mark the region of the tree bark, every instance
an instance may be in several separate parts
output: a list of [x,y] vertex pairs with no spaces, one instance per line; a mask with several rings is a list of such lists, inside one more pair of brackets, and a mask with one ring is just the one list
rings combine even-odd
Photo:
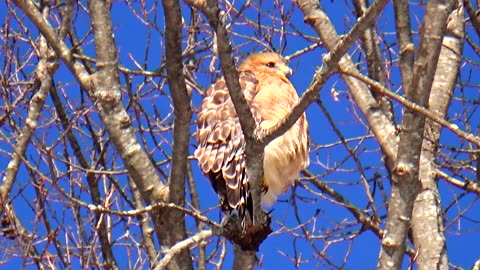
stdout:
[[[424,137],[420,159],[419,175],[422,190],[417,197],[414,204],[412,215],[412,236],[418,254],[417,259],[418,269],[449,269],[440,198],[436,182],[436,168],[435,159],[440,136],[441,126],[427,118],[425,126]],[[459,2],[458,8],[450,14],[446,35],[443,39],[443,44],[440,54],[429,102],[429,109],[439,117],[444,118],[447,112],[454,89],[460,66],[464,40],[463,5]]]
[[[190,94],[187,90],[183,73],[182,52],[182,21],[181,10],[179,1],[171,0],[162,0],[165,13],[166,31],[166,60],[168,84],[172,94],[174,109],[174,121],[173,142],[172,165],[169,180],[169,202],[173,203],[178,206],[185,206],[185,183],[187,167],[188,145],[190,137],[190,133],[189,129],[192,113],[190,105],[191,99]],[[169,208],[165,208],[160,211],[159,223],[163,226],[157,232],[164,247],[168,249],[174,245],[187,237],[185,225],[185,214],[179,211]],[[183,269],[193,269],[192,259],[188,248],[183,248],[173,259],[166,268],[170,270]]]
[[[382,243],[377,269],[401,269],[403,259],[405,252],[407,234],[410,229],[413,205],[420,190],[419,171],[419,163],[426,117],[417,111],[405,110],[398,148],[397,159],[392,177],[392,187],[391,196],[388,207],[386,230]],[[429,1],[423,25],[423,32],[414,65],[411,81],[404,81],[402,85],[408,85],[403,88],[409,90],[405,92],[406,98],[422,107],[426,107],[429,97],[441,47],[441,41],[445,33],[447,18],[453,6],[453,2]]]

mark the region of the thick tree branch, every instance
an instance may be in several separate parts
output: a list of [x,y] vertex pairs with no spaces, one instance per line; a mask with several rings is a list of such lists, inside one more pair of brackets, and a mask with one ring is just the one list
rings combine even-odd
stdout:
[[394,0],[393,2],[394,8],[396,33],[398,42],[400,67],[402,79],[402,85],[405,93],[408,92],[409,82],[411,81],[414,59],[415,47],[413,43],[412,38],[410,18],[410,12],[409,5],[408,1],[400,0]]
[[83,87],[88,90],[92,90],[92,87],[89,74],[86,71],[82,64],[76,61],[73,57],[65,42],[59,38],[52,26],[43,18],[41,14],[31,0],[12,0],[30,19],[37,26],[39,30],[46,39],[48,43],[53,49],[58,57],[63,61],[82,86]]
[[[34,79],[33,90],[34,94],[30,101],[24,127],[21,130],[16,140],[16,141],[11,158],[6,167],[5,172],[0,185],[0,214],[5,210],[4,206],[9,203],[9,196],[16,179],[19,169],[24,157],[27,147],[31,141],[32,136],[37,126],[49,91],[53,86],[53,82],[52,78],[59,65],[48,61],[52,53],[49,49],[46,41],[44,37],[40,35],[38,55],[39,60],[34,73]],[[41,14],[37,9],[38,14],[43,18],[48,16],[50,10],[48,7],[44,7]],[[36,248],[32,247],[32,251]]]
[[[129,173],[134,179],[141,192],[144,199],[148,204],[152,200],[150,196],[152,191],[156,187],[154,196],[157,198],[166,198],[168,194],[163,186],[158,186],[161,182],[146,154],[142,150],[129,126],[129,118],[119,102],[120,98],[118,75],[114,66],[117,64],[116,53],[116,49],[112,32],[106,33],[100,33],[99,38],[102,38],[106,44],[99,45],[102,52],[97,52],[98,60],[97,66],[105,71],[109,70],[110,75],[102,71],[94,82],[82,64],[73,58],[69,49],[64,41],[59,39],[55,31],[49,23],[45,21],[31,0],[15,0],[14,2],[32,21],[37,26],[57,55],[67,66],[83,88],[89,91],[93,100],[103,101],[99,104],[107,103],[111,106],[99,106],[99,111],[103,121],[107,128],[129,171]],[[105,27],[100,22],[110,25],[109,29],[112,30],[111,25],[101,16],[105,16],[101,12],[109,13],[109,8],[105,7],[104,11],[91,12],[101,19],[93,25],[99,28]],[[111,92],[106,91],[107,85],[114,88]],[[101,3],[97,3],[97,8],[102,7]]]
[[[418,255],[417,259],[418,269],[449,269],[445,237],[440,200],[436,179],[436,168],[435,159],[442,126],[428,118],[425,124],[424,138],[420,157],[419,176],[422,186],[422,190],[415,201],[412,213],[412,236]],[[464,40],[463,6],[461,0],[456,10],[450,15],[446,33],[440,53],[429,102],[429,109],[440,118],[444,119],[452,97],[460,67]]]
[[206,0],[200,1],[190,0],[186,0],[187,3],[199,9],[206,16],[213,31],[216,36],[216,44],[221,66],[230,95],[236,111],[239,116],[240,123],[247,143],[250,141],[254,141],[254,132],[256,125],[250,110],[247,104],[239,83],[239,77],[237,72],[232,54],[232,49],[230,40],[228,37],[228,32],[226,28],[224,15],[220,10],[217,0]]
[[[376,24],[372,24],[361,36],[362,44],[365,52],[366,64],[367,64],[369,77],[385,86],[386,76],[383,66],[383,61],[380,46],[380,39],[376,30]],[[379,104],[382,110],[391,123],[395,123],[394,113],[392,103],[388,98],[377,93],[373,92],[372,94]],[[364,0],[354,0],[353,2],[355,6],[356,13],[358,17],[362,17],[367,9],[368,5],[368,1]]]
[[[320,71],[316,74],[314,79],[299,101],[285,117],[278,124],[267,130],[258,132],[265,135],[260,137],[260,141],[265,145],[267,144],[290,129],[310,104],[316,100],[319,92],[328,78],[338,66],[340,61],[344,56],[356,40],[362,35],[365,30],[371,26],[382,11],[388,1],[384,0],[376,0],[368,9],[347,34],[341,38],[339,38],[328,18],[321,8],[319,1],[297,1],[298,5],[304,13],[304,20],[312,26],[322,39],[322,41],[330,51],[324,58]],[[324,40],[327,30],[331,36],[326,40]]]
[[259,262],[255,251],[246,251],[241,249],[238,245],[234,245],[234,263],[232,269],[235,270],[252,270],[258,263]]
[[191,246],[199,243],[207,239],[213,235],[213,231],[211,230],[203,230],[205,231],[201,231],[194,235],[182,241],[177,243],[169,249],[169,251],[164,256],[162,260],[156,265],[154,269],[157,270],[168,268],[167,266],[168,266],[171,261],[174,257],[179,255],[182,251],[187,249]]
[[[31,0],[15,0],[14,2],[34,23],[38,28],[56,54],[67,66],[83,88],[87,90],[91,95],[91,99],[99,101],[97,104],[103,122],[106,126],[114,143],[129,171],[130,176],[134,179],[145,201],[150,204],[152,201],[152,190],[155,198],[166,198],[168,194],[165,187],[161,185],[160,180],[147,156],[139,144],[130,126],[130,119],[121,105],[120,100],[120,96],[118,75],[115,66],[117,64],[115,44],[112,37],[114,33],[97,33],[98,37],[103,39],[106,44],[99,45],[102,52],[97,52],[98,60],[97,66],[104,71],[94,76],[96,80],[92,80],[92,78],[81,63],[74,60],[69,49],[64,41],[59,39],[51,25],[45,20],[35,6]],[[111,23],[107,23],[102,12],[109,14],[109,10],[107,6],[101,12],[97,9],[102,7],[101,3],[93,1],[92,5],[98,4],[96,13],[94,8],[92,14],[100,18],[98,22],[94,22],[97,31],[105,26],[110,25],[109,29],[112,30]]]
[[266,219],[263,211],[261,207],[261,179],[263,175],[263,150],[266,144],[260,144],[256,133],[255,132],[257,127],[240,87],[238,73],[234,64],[232,53],[231,43],[228,37],[228,33],[225,24],[225,18],[223,18],[217,0],[208,0],[201,5],[197,2],[193,1],[187,1],[192,5],[196,5],[206,16],[216,36],[218,52],[222,69],[228,90],[238,116],[246,142],[245,151],[247,168],[250,186],[253,205],[253,225],[262,224]]
[[466,140],[477,145],[480,145],[480,137],[472,133],[467,132],[462,130],[455,124],[453,124],[435,114],[436,113],[432,111],[415,103],[410,101],[404,97],[397,94],[386,88],[377,82],[371,79],[360,73],[357,70],[343,69],[341,67],[340,72],[346,75],[351,76],[373,87],[375,91],[377,91],[381,94],[395,100],[408,109],[420,113],[429,119],[439,124],[453,132],[453,133]]
[[25,125],[21,130],[16,142],[12,156],[6,167],[4,175],[1,182],[0,191],[0,213],[3,209],[3,205],[7,203],[9,195],[16,178],[20,166],[27,147],[35,130],[49,91],[53,86],[52,76],[55,71],[57,66],[47,62],[47,56],[48,50],[45,41],[42,37],[40,40],[40,51],[41,55],[39,55],[40,60],[36,67],[34,89],[35,93],[32,98],[29,105],[27,117],[25,121]]
[[[389,160],[394,161],[396,158],[397,145],[396,147],[397,138],[395,134],[395,128],[383,112],[379,109],[379,105],[373,97],[367,85],[358,80],[344,76],[343,78],[347,85],[352,96],[369,123],[375,136],[381,145],[383,152]],[[313,27],[322,40],[323,44],[331,51],[330,59],[343,56],[337,65],[342,69],[353,70],[357,68],[348,55],[336,55],[336,53],[346,52],[349,48],[336,49],[337,46],[341,40],[330,20],[321,7],[319,2],[314,0],[303,0],[297,2],[305,16],[305,21]],[[364,20],[360,19],[356,26],[352,30],[345,40],[350,42],[355,39],[348,37],[354,35],[358,38],[361,33],[368,27],[383,9],[387,2],[383,0],[374,2],[365,13]],[[312,85],[316,85],[316,78]],[[284,119],[290,119],[289,115]],[[323,61],[329,62],[328,58]],[[295,112],[294,107],[291,114]],[[344,44],[350,44],[344,41]],[[363,22],[362,26],[359,22]],[[304,94],[302,98],[308,94]]]
[[[120,100],[118,70],[118,63],[117,58],[116,45],[113,39],[113,29],[111,23],[111,19],[108,5],[106,2],[94,1],[88,1],[90,15],[92,19],[92,26],[94,33],[94,38],[97,60],[97,65],[98,71],[95,75],[97,80],[94,83],[99,91],[96,93],[100,94],[98,100],[98,107],[105,115],[105,122],[108,130],[112,130],[113,125],[118,126],[118,122],[114,121],[108,121],[108,117],[115,114],[110,110],[112,109],[111,98],[114,94]],[[107,235],[101,235],[102,251],[105,261],[106,267],[110,269],[119,269],[111,251],[111,245]],[[100,195],[96,181],[92,179],[89,183],[93,198],[95,204],[100,204]],[[120,143],[112,136],[114,144],[120,147]],[[97,219],[102,217],[97,214]],[[101,222],[103,228],[105,222]]]
[[[174,108],[174,122],[172,160],[172,165],[169,180],[169,202],[181,206],[185,205],[185,183],[187,167],[188,145],[190,137],[190,132],[189,127],[191,119],[192,113],[190,105],[191,99],[190,94],[187,90],[183,73],[182,54],[182,17],[179,1],[171,0],[163,0],[162,2],[165,13],[166,31],[166,61],[168,85],[172,96]],[[163,228],[160,230],[162,244],[167,248],[171,247],[187,237],[185,225],[185,215],[181,212],[166,208],[162,210],[161,215]],[[176,255],[168,266],[168,269],[193,269],[192,261],[190,253],[188,249],[182,249],[174,253]]]
[[469,0],[463,0],[465,7],[471,21],[472,25],[476,32],[478,37],[480,37],[480,21],[478,15],[478,9],[476,12]]
[[[409,230],[414,201],[420,190],[420,184],[418,176],[419,161],[423,139],[425,116],[419,112],[407,110],[404,115],[403,128],[401,132],[396,163],[392,181],[392,191],[387,218],[386,232],[382,241],[382,246],[377,269],[400,269],[405,251],[405,241]],[[427,106],[430,93],[440,51],[442,45],[441,41],[444,35],[448,16],[453,6],[452,1],[429,1],[423,25],[423,29],[419,47],[413,70],[411,85],[406,93],[407,98],[421,106]]]

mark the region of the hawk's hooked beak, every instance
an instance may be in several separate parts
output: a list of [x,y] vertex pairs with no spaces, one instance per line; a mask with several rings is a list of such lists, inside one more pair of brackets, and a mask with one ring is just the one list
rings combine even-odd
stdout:
[[280,64],[281,65],[277,65],[279,66],[277,67],[280,72],[286,77],[288,77],[292,75],[292,70],[288,65]]

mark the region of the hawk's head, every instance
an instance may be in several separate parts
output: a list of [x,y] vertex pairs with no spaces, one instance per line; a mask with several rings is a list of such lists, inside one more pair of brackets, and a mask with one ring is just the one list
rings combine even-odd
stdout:
[[252,54],[241,63],[238,70],[243,71],[249,70],[255,73],[273,73],[279,75],[283,77],[289,77],[292,73],[292,69],[288,65],[286,59],[282,56],[276,53],[272,52],[265,52],[261,53]]

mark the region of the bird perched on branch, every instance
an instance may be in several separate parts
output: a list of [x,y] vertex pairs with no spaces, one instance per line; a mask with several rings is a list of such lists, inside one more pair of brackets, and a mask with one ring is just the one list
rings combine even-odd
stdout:
[[[223,211],[236,210],[243,219],[247,210],[252,218],[252,204],[249,179],[246,170],[245,140],[238,117],[228,91],[224,77],[222,77],[208,88],[198,114],[197,127],[197,136],[199,143],[194,155],[198,159],[200,168],[210,180],[214,190],[218,193]],[[284,118],[299,98],[295,89],[287,77],[291,74],[291,70],[282,56],[276,53],[267,52],[263,53],[252,54],[241,63],[238,69],[240,86],[254,119],[258,125],[265,129],[272,127]],[[267,144],[264,151],[264,176],[262,180],[263,193],[261,198],[262,204],[268,206],[274,203],[280,194],[286,192],[298,177],[301,170],[305,169],[309,164],[309,149],[308,126],[305,115],[304,113],[286,133]]]

